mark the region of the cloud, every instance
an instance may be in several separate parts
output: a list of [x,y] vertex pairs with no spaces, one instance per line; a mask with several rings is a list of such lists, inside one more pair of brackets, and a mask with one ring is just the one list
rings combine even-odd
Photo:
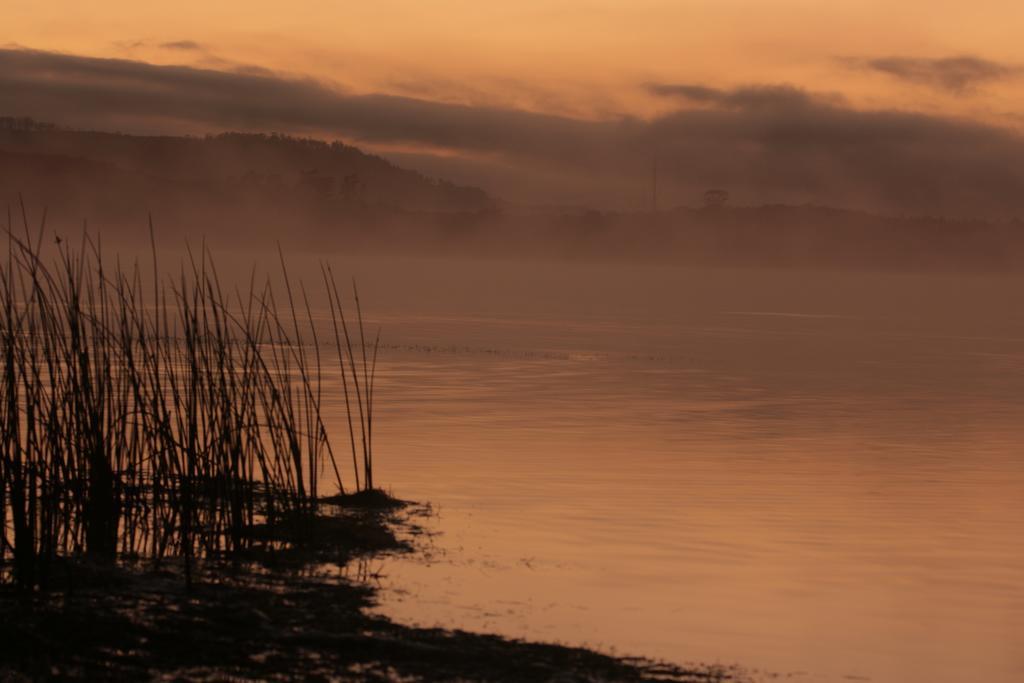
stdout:
[[973,56],[960,56],[940,58],[887,57],[866,59],[862,58],[846,58],[842,60],[847,66],[879,72],[906,82],[926,86],[958,95],[968,94],[985,84],[1017,77],[1022,73],[1021,67],[992,61]]
[[810,105],[814,103],[840,103],[844,101],[839,94],[829,94],[811,93],[790,85],[767,85],[747,86],[726,90],[693,84],[679,84],[649,83],[645,87],[649,93],[662,97],[670,97],[684,100],[697,104],[733,109],[753,109],[790,108]]
[[[156,65],[124,59],[100,59],[29,50],[0,50],[0,107],[6,111],[21,110],[43,117],[62,119],[70,115],[96,126],[105,121],[137,130],[149,124],[172,121],[210,127],[326,133],[349,136],[362,142],[422,144],[479,152],[515,151],[522,155],[583,154],[596,140],[590,131],[605,127],[571,119],[506,109],[440,103],[422,99],[375,94],[355,95],[314,81],[257,73]],[[73,104],[75,112],[64,109]]]
[[120,40],[112,42],[113,47],[125,51],[129,51],[144,47],[146,45],[145,41],[139,40]]
[[442,169],[459,182],[480,182],[500,196],[533,201],[640,206],[647,196],[651,164],[657,160],[664,201],[693,202],[706,187],[728,187],[737,202],[817,202],[898,212],[964,215],[1024,215],[1024,140],[1015,133],[989,125],[908,112],[856,110],[835,96],[813,94],[787,85],[720,89],[697,84],[647,84],[649,92],[682,100],[680,108],[650,120],[626,117],[589,120],[496,107],[456,104],[382,94],[357,94],[315,81],[260,72],[244,73],[15,49],[0,51],[0,112],[34,117],[66,125],[142,132],[244,130],[275,131],[339,138],[370,148],[445,149],[455,153],[432,165],[429,156],[413,155],[422,170]]
[[159,44],[159,47],[170,50],[193,51],[200,51],[205,49],[203,45],[195,41],[189,40],[180,40],[178,41],[164,42]]

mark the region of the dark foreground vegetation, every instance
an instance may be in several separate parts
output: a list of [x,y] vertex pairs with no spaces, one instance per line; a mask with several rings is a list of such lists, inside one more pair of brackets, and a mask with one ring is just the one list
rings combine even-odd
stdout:
[[340,494],[345,492],[342,469],[320,410],[325,387],[321,347],[331,346],[341,385],[347,411],[347,440],[351,455],[351,485],[357,490],[373,490],[372,443],[373,387],[377,342],[368,343],[356,294],[358,329],[350,333],[339,290],[327,265],[321,271],[330,307],[330,344],[321,343],[304,285],[293,286],[281,258],[287,316],[280,315],[273,287],[252,277],[246,291],[224,291],[205,248],[164,278],[159,269],[155,246],[150,271],[106,259],[99,244],[85,232],[77,248],[58,241],[44,258],[44,225],[33,232],[23,206],[20,236],[8,219],[6,263],[0,265],[0,561],[13,557],[12,580],[23,590],[48,587],[55,559],[81,556],[108,562],[121,558],[183,557],[186,584],[194,556],[240,555],[280,541],[261,536],[260,529],[282,527],[303,530],[318,512],[321,476],[329,471]]
[[[722,680],[727,675],[714,669],[688,670],[570,648],[509,641],[493,636],[406,627],[364,613],[374,594],[358,564],[372,553],[410,551],[410,544],[395,537],[407,506],[375,488],[373,465],[373,397],[378,338],[367,337],[354,284],[355,319],[346,316],[340,290],[328,266],[319,274],[329,302],[329,318],[318,327],[303,283],[293,283],[281,258],[282,297],[254,275],[245,290],[223,288],[205,247],[167,274],[160,271],[155,246],[149,267],[107,259],[98,241],[85,233],[75,247],[32,228],[22,206],[20,226],[8,217],[5,255],[0,272],[0,680],[222,679],[440,680]],[[347,410],[337,451],[321,411],[325,392],[340,392]],[[319,491],[321,479],[334,481],[336,492],[328,496]],[[337,372],[327,375],[324,357],[332,359]]]

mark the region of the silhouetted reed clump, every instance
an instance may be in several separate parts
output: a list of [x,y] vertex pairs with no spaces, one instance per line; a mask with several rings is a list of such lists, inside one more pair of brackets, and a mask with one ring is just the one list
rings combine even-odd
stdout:
[[83,555],[106,562],[120,557],[183,558],[188,582],[194,556],[243,551],[258,543],[258,528],[310,519],[318,507],[320,476],[326,472],[344,494],[342,471],[321,413],[325,384],[321,352],[328,349],[337,359],[347,411],[353,490],[373,489],[372,431],[374,378],[379,337],[368,343],[353,283],[357,316],[351,329],[330,267],[321,267],[330,311],[330,339],[320,340],[304,285],[293,286],[282,256],[286,314],[281,315],[271,282],[250,277],[248,289],[223,290],[208,251],[189,252],[172,273],[161,273],[154,245],[152,264],[111,265],[99,245],[85,230],[78,246],[44,239],[45,228],[30,230],[22,208],[22,226],[15,231],[8,216],[6,260],[0,266],[0,558],[6,578],[27,589],[45,585],[55,558]]

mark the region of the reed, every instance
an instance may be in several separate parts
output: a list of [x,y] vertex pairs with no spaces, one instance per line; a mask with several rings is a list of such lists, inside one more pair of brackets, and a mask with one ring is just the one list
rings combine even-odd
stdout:
[[82,555],[108,562],[119,558],[182,559],[190,583],[195,557],[248,550],[262,541],[256,531],[263,525],[306,519],[317,513],[322,473],[332,473],[339,493],[345,494],[344,477],[322,411],[325,387],[322,359],[332,348],[340,371],[352,460],[352,490],[373,488],[373,387],[379,338],[367,345],[357,290],[352,286],[358,321],[350,331],[340,292],[329,266],[322,267],[334,345],[318,329],[304,284],[294,286],[282,252],[280,259],[287,313],[281,316],[270,279],[249,278],[248,288],[224,292],[208,248],[190,251],[173,273],[160,273],[154,238],[150,274],[136,261],[126,265],[105,255],[99,241],[84,226],[78,245],[46,242],[45,216],[33,230],[22,204],[20,227],[14,227],[10,210],[5,231],[7,255],[0,267],[0,566],[11,569],[2,575],[25,589],[45,587],[54,559]]

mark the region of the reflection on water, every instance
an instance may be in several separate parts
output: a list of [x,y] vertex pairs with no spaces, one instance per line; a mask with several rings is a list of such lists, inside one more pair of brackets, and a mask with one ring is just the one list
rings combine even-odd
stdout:
[[362,276],[366,292],[377,291],[388,348],[379,367],[376,447],[379,476],[400,496],[434,503],[440,510],[429,560],[395,559],[384,564],[382,612],[403,621],[475,629],[687,661],[733,662],[810,681],[1005,681],[1024,680],[1024,352],[1023,281],[1001,278],[634,269],[591,266],[523,268],[502,263],[462,267],[426,262],[403,266],[406,280],[418,283],[412,300],[371,273]]

